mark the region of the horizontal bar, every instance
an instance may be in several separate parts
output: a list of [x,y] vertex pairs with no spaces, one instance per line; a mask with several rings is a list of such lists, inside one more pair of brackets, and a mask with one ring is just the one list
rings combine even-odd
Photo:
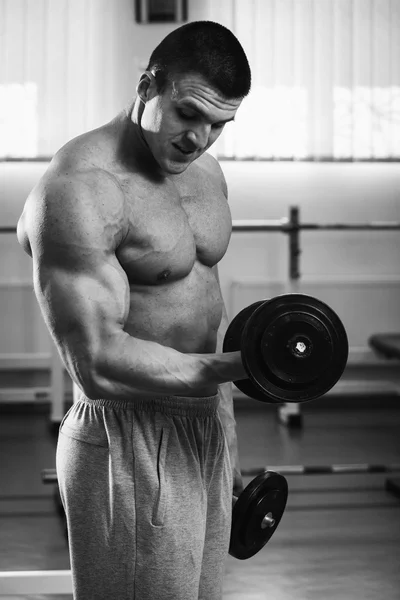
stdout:
[[[385,465],[361,463],[363,464],[342,464],[320,465],[286,465],[268,466],[250,469],[241,470],[242,476],[257,476],[267,471],[273,471],[285,475],[293,475],[346,474],[383,473],[390,473],[400,471],[400,463],[389,464]],[[42,479],[43,483],[57,483],[57,477],[56,469],[44,469],[42,472]]]
[[21,403],[32,403],[47,400],[52,397],[52,388],[49,386],[44,386],[40,387],[26,387],[20,388],[16,387],[0,388],[0,404],[5,402],[14,404]]
[[237,232],[254,231],[261,231],[282,232],[286,231],[289,226],[290,228],[290,223],[288,219],[284,218],[285,219],[275,220],[233,220],[232,225],[232,230]]
[[19,370],[47,370],[50,365],[52,356],[51,352],[33,352],[31,353],[0,353],[0,371],[5,370],[10,370],[14,371]]
[[72,579],[70,570],[53,570],[49,571],[8,571],[0,572],[0,597],[13,595],[18,596],[22,594],[34,595],[39,594],[72,594]]
[[345,223],[319,224],[315,224],[299,223],[299,230],[347,230],[351,231],[364,230],[400,230],[400,222],[372,222],[368,223]]
[[343,464],[321,465],[291,465],[269,466],[261,468],[242,470],[242,476],[256,476],[268,471],[274,471],[284,475],[305,475],[352,474],[375,473],[388,473],[400,471],[400,463],[384,465],[364,464]]
[[381,222],[359,223],[331,223],[333,224],[303,223],[293,224],[287,219],[279,220],[234,220],[232,229],[236,232],[251,232],[253,231],[290,233],[294,231],[314,231],[323,230],[340,231],[344,230],[353,231],[373,231],[392,230],[390,231],[400,230],[400,222]]

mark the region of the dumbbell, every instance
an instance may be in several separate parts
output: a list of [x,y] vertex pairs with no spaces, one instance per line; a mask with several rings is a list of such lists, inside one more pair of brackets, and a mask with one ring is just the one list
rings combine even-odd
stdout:
[[284,476],[272,471],[266,471],[252,480],[239,496],[233,507],[231,532],[229,552],[232,556],[241,560],[247,559],[253,556],[263,548],[270,539],[278,526],[285,509],[288,495],[288,485]]
[[[284,475],[271,471],[265,471],[252,480],[236,500],[233,509],[229,553],[234,557],[242,560],[252,557],[264,547],[275,531],[281,519],[285,509],[288,495],[288,485]],[[57,484],[54,494],[57,510],[63,521],[66,539],[68,538],[65,516]],[[57,483],[56,469],[43,469],[42,474],[42,482],[47,483]]]
[[339,317],[327,304],[313,297],[303,294],[284,294],[269,300],[259,301],[240,311],[232,321],[226,332],[223,345],[223,352],[241,351],[242,361],[249,378],[233,382],[245,395],[260,401],[273,403],[286,402],[303,402],[313,400],[323,395],[337,383],[343,373],[347,363],[349,347],[346,331]]

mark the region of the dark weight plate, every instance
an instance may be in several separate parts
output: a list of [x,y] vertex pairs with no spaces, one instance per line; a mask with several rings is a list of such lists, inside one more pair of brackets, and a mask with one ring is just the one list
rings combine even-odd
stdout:
[[348,341],[345,329],[338,315],[325,303],[313,297],[301,294],[285,294],[266,301],[254,310],[245,323],[241,338],[242,357],[244,365],[254,386],[262,393],[266,402],[302,402],[316,399],[331,389],[340,378],[347,364],[348,352]]
[[272,471],[266,471],[252,480],[240,495],[233,508],[232,519],[232,524],[229,553],[236,558],[243,560],[252,557],[263,548],[272,536],[280,522],[285,509],[288,495],[288,485],[284,476]]
[[[241,350],[241,338],[244,327],[249,317],[254,311],[257,308],[264,303],[264,299],[263,301],[258,301],[245,308],[236,315],[229,325],[224,338],[223,347],[223,352],[232,352]],[[250,379],[242,379],[233,382],[240,391],[251,398],[258,400],[265,401],[265,395],[254,385]]]

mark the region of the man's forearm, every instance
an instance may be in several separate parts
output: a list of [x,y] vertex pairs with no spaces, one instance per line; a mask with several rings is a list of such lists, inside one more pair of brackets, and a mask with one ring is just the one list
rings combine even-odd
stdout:
[[155,393],[177,395],[193,395],[229,381],[237,377],[237,373],[243,369],[240,352],[213,354],[186,354],[152,341],[137,339],[123,332],[115,336],[112,343],[107,344],[107,349],[97,362],[93,379],[93,385],[92,396],[119,399],[131,398],[133,392],[139,389]]

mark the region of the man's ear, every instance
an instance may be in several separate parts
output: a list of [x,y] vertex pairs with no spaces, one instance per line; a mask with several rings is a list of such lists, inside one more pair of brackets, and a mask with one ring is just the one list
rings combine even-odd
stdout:
[[154,75],[149,71],[145,71],[141,76],[137,85],[136,90],[138,96],[143,103],[146,103],[157,91],[156,81]]

